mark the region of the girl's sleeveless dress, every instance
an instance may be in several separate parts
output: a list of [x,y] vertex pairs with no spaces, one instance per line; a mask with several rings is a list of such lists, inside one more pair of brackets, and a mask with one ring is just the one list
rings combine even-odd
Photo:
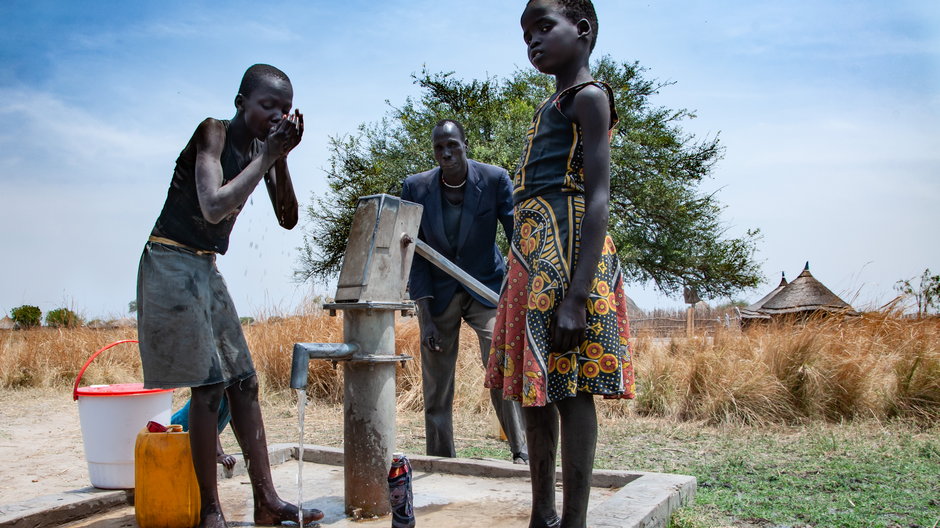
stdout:
[[567,289],[579,252],[581,222],[585,213],[581,129],[561,112],[561,101],[589,85],[598,86],[607,92],[610,103],[612,129],[617,120],[610,86],[593,81],[572,87],[545,101],[536,112],[527,133],[526,145],[514,178],[514,226],[506,278],[499,302],[485,384],[489,388],[501,388],[505,399],[520,400],[523,406],[543,406],[581,391],[612,398],[635,398],[634,373],[628,345],[629,327],[619,262],[613,240],[607,235],[588,297],[585,338],[579,348],[558,354],[550,352],[550,322]]

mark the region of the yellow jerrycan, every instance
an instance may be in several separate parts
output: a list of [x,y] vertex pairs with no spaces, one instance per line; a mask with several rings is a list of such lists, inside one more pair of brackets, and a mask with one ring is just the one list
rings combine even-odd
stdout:
[[199,490],[192,462],[189,433],[181,431],[181,426],[171,426],[166,432],[152,432],[146,427],[138,433],[135,448],[135,517],[140,528],[185,528],[196,527],[199,523],[200,503]]

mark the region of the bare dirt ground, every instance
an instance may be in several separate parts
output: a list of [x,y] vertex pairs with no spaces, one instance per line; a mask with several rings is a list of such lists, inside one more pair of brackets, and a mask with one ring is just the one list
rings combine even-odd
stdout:
[[23,501],[31,498],[90,486],[85,462],[77,403],[72,400],[70,391],[39,389],[17,391],[0,390],[0,407],[2,414],[0,421],[0,464],[4,478],[0,480],[0,504],[9,504]]
[[[0,481],[0,505],[16,503],[37,497],[91,486],[86,463],[77,401],[72,401],[71,392],[59,389],[0,390],[0,407],[2,414],[0,421],[0,467],[4,476]],[[268,443],[297,442],[296,408],[285,400],[276,405],[263,404],[263,411],[268,428]],[[337,409],[313,407],[311,411],[315,425],[308,428],[310,434],[305,434],[305,443],[327,442],[318,445],[340,445],[342,436],[341,419]],[[240,451],[229,428],[222,435],[223,444],[230,453]],[[186,391],[177,391],[173,409],[178,408],[187,396]]]
[[[0,467],[5,478],[0,479],[0,506],[18,503],[37,497],[61,493],[90,486],[85,457],[78,406],[67,389],[27,389],[23,390],[0,390],[0,407],[4,411],[0,423]],[[499,519],[511,521],[512,526],[524,523],[527,517],[528,485],[527,481],[498,484],[511,487],[501,493],[506,504],[497,515],[480,509],[478,493],[490,494],[495,482],[480,486],[470,481],[460,493],[473,499],[455,503],[445,510],[426,497],[442,497],[446,486],[419,475],[422,497],[433,502],[421,506],[421,515],[426,525],[454,526],[455,510],[462,513],[457,517],[462,527],[469,520],[479,520],[476,524],[499,523]],[[480,450],[475,456],[500,459],[510,463],[504,443],[495,438],[495,424],[490,423],[487,415],[466,413],[454,416],[457,441]],[[299,439],[296,399],[292,393],[263,396],[262,406],[269,443],[296,443]],[[342,447],[342,406],[308,403],[306,410],[304,444]],[[231,526],[250,526],[251,497],[246,478],[223,481],[219,486],[227,486],[223,499]],[[410,453],[424,453],[423,412],[404,411],[397,414],[397,448]],[[72,528],[99,528],[136,526],[133,507],[127,506],[69,524]],[[307,477],[307,489],[320,489],[330,477],[335,489],[327,494],[336,504],[331,513],[330,524],[336,524],[343,517],[341,470],[334,468],[326,477]],[[295,467],[272,467],[283,497],[290,498],[295,490],[282,484],[295,478]],[[221,438],[227,452],[239,452],[233,433],[227,428]],[[174,394],[174,409],[180,407],[188,396],[187,389]],[[599,488],[593,500],[600,501],[613,491]],[[371,526],[389,522],[387,518],[369,523],[356,523]]]
[[[46,389],[0,390],[0,475],[0,505],[7,505],[39,497],[87,487],[91,485],[88,475],[77,402],[72,400],[71,389]],[[262,410],[269,444],[299,442],[296,399],[292,394],[262,396]],[[323,446],[343,447],[342,405],[308,404],[306,410],[304,443]],[[423,413],[399,412],[397,418],[397,446],[406,452],[424,453]],[[480,424],[481,415],[455,416],[455,429],[459,442],[472,436],[474,444],[498,452],[505,445],[487,433],[490,423]],[[241,451],[230,428],[226,428],[221,437],[226,452],[236,453]],[[179,408],[188,397],[188,390],[178,390],[174,396],[173,410]]]

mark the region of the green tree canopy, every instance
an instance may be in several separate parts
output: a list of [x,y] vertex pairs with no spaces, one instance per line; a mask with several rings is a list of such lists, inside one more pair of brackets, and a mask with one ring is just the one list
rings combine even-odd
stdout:
[[[620,122],[612,139],[610,219],[609,230],[618,247],[627,281],[643,283],[654,282],[663,293],[673,294],[690,285],[703,297],[727,296],[760,283],[760,271],[754,257],[759,231],[750,229],[742,238],[726,238],[726,229],[719,217],[723,208],[713,193],[702,193],[698,187],[712,172],[723,151],[717,136],[702,140],[681,130],[682,121],[696,117],[690,110],[655,107],[649,99],[671,83],[646,79],[638,63],[618,63],[606,56],[592,64],[595,78],[607,82],[614,90]],[[361,124],[354,135],[330,137],[329,191],[312,197],[297,276],[301,279],[327,280],[339,271],[358,197],[381,192],[398,195],[405,176],[435,167],[431,145],[431,128],[442,118],[456,119],[465,125],[471,158],[515,171],[526,130],[538,105],[554,91],[554,80],[531,69],[518,70],[507,78],[464,81],[449,73],[433,73],[425,69],[411,77],[421,90],[420,96],[407,98],[401,106],[390,105],[390,111],[378,122]]]
[[22,305],[11,310],[11,317],[18,328],[29,328],[39,326],[41,323],[41,319],[42,313],[39,307],[31,305]]
[[74,328],[82,325],[83,321],[81,317],[73,311],[67,308],[59,308],[49,311],[46,315],[46,325],[50,327],[65,328]]

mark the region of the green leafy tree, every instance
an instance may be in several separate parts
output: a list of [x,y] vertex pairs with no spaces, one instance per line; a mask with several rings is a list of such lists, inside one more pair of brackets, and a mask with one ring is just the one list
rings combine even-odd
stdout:
[[[675,293],[690,285],[704,297],[727,296],[760,283],[759,265],[753,260],[759,233],[753,229],[740,238],[728,238],[719,217],[723,208],[713,193],[702,193],[698,186],[710,176],[723,151],[717,137],[699,140],[681,130],[681,122],[696,117],[690,110],[655,107],[650,98],[671,84],[643,78],[644,69],[636,63],[618,63],[606,56],[593,64],[594,77],[610,84],[614,90],[620,122],[612,139],[610,220],[608,228],[618,247],[627,280],[644,283],[653,281],[663,293]],[[358,197],[383,192],[397,195],[405,176],[434,167],[430,136],[434,124],[445,117],[460,121],[465,125],[471,158],[502,167],[513,173],[518,160],[526,130],[537,106],[554,91],[554,80],[531,69],[515,71],[510,77],[465,81],[455,78],[453,73],[431,73],[426,69],[412,76],[421,93],[392,108],[380,121],[360,125],[356,134],[330,138],[329,190],[323,195],[314,195],[306,214],[310,221],[306,229],[297,278],[326,280],[339,271]]]
[[913,297],[916,303],[918,317],[923,317],[927,315],[932,308],[934,311],[940,310],[940,275],[932,275],[928,267],[919,278],[918,284],[913,284],[914,278],[899,280],[895,285],[896,290],[905,295]]
[[46,325],[50,327],[63,328],[74,328],[82,325],[83,321],[81,317],[73,311],[67,308],[59,308],[50,311],[46,315]]
[[24,305],[11,310],[11,317],[18,328],[29,328],[39,326],[41,323],[42,311],[36,306],[28,305]]

